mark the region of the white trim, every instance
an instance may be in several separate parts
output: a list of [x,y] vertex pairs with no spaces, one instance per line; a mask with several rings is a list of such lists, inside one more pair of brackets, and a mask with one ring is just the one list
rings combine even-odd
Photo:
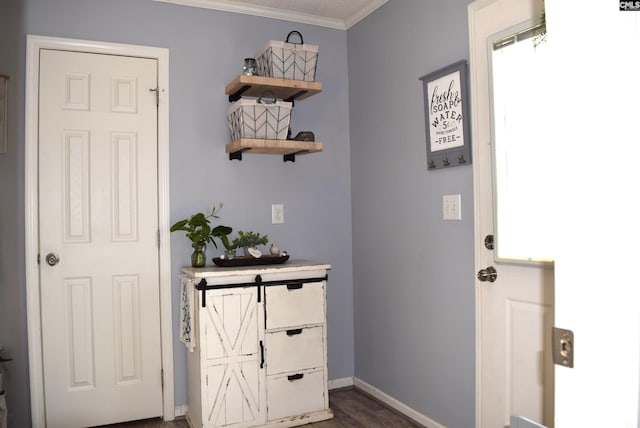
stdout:
[[349,17],[344,20],[346,30],[349,29],[356,24],[372,13],[387,2],[389,0],[377,0],[372,2],[371,2],[364,8],[360,10],[356,13]]
[[244,4],[227,0],[153,0],[156,1],[194,7],[204,8],[264,17],[319,26],[343,30],[346,30],[363,19],[375,10],[387,2],[389,0],[375,0],[353,15],[343,20],[304,13],[273,8],[264,6]]
[[37,257],[38,253],[38,124],[38,109],[39,53],[41,49],[52,49],[151,58],[158,60],[158,84],[161,91],[158,112],[158,192],[160,240],[159,261],[161,333],[161,349],[164,377],[163,400],[163,418],[168,421],[175,419],[172,318],[171,309],[171,271],[169,237],[169,70],[169,50],[163,48],[27,35],[25,98],[25,258],[30,386],[32,427],[45,427],[45,410],[42,359],[39,280]]
[[354,385],[354,378],[352,377],[346,377],[348,378],[343,378],[331,380],[328,381],[328,390],[338,389],[341,388],[350,387]]
[[[480,144],[475,137],[479,134],[477,117],[479,109],[476,95],[482,85],[477,80],[476,64],[478,60],[478,56],[487,54],[485,50],[478,52],[475,47],[477,34],[476,27],[476,14],[498,0],[477,0],[468,5],[469,61],[469,79],[471,123],[471,135],[474,142],[472,146],[473,172],[474,218],[474,267],[482,266],[482,256],[479,232],[483,221],[481,205],[485,196],[480,186],[481,166]],[[482,329],[482,320],[484,315],[480,291],[482,287],[474,286],[475,300],[475,427],[482,428],[483,401],[482,392],[484,388],[482,381],[483,356],[482,351],[483,338]]]
[[396,410],[417,422],[429,428],[447,428],[445,426],[411,408],[403,403],[380,390],[360,379],[356,377],[354,379],[354,386],[359,389],[381,401]]
[[174,413],[176,418],[180,417],[184,417],[187,413],[188,409],[188,405],[184,404],[186,405],[176,405],[175,407],[175,411]]

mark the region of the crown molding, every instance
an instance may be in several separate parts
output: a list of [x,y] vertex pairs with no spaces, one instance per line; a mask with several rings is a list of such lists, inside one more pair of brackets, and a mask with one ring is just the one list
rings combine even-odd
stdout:
[[387,2],[389,0],[377,0],[370,3],[365,7],[361,9],[349,17],[344,20],[345,29],[348,29],[359,22],[372,13]]
[[382,5],[389,0],[377,0],[355,14],[345,20],[325,17],[304,13],[253,5],[244,4],[227,0],[153,0],[155,1],[187,6],[203,8],[270,18],[319,26],[342,30],[346,30],[361,20]]

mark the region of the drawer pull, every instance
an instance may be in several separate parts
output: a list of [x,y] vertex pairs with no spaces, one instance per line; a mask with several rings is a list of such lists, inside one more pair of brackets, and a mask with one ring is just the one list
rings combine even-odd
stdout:
[[293,381],[301,379],[304,377],[304,374],[300,373],[292,375],[290,375],[286,376],[289,381]]
[[291,336],[298,335],[302,333],[302,328],[297,328],[299,329],[295,329],[287,330],[286,332],[287,336]]
[[302,282],[299,282],[295,283],[291,283],[287,284],[287,289],[289,290],[293,290],[300,289],[303,287],[303,283]]

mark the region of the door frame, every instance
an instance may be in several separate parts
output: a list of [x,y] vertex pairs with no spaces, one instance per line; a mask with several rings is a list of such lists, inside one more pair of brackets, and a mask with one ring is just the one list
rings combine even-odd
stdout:
[[158,194],[160,311],[161,361],[163,373],[163,417],[166,421],[175,419],[173,352],[170,241],[169,236],[170,221],[169,184],[169,50],[165,48],[32,35],[27,35],[25,91],[25,262],[27,315],[31,408],[32,426],[45,427],[45,411],[43,361],[41,337],[40,288],[38,257],[39,250],[38,205],[38,102],[39,98],[40,50],[47,49],[148,58],[158,60],[158,79],[159,95],[158,118]]
[[[480,185],[481,167],[487,165],[487,158],[480,149],[480,144],[490,144],[490,142],[480,142],[475,139],[479,132],[477,129],[476,120],[471,120],[471,133],[473,142],[472,147],[473,171],[474,215],[474,268],[478,270],[483,259],[477,242],[479,231],[486,220],[482,215],[482,207],[487,204],[485,195],[481,191]],[[483,84],[476,81],[476,64],[478,55],[486,55],[486,51],[477,52],[475,48],[474,39],[476,35],[476,12],[491,4],[497,0],[476,0],[468,5],[469,51],[469,78],[471,99],[470,104],[470,112],[472,119],[476,119],[479,106],[474,95]],[[482,345],[483,341],[482,328],[482,322],[483,310],[479,283],[474,279],[475,307],[475,426],[481,428],[481,420],[483,400],[482,395],[481,375],[482,365]],[[481,157],[485,157],[481,164]]]

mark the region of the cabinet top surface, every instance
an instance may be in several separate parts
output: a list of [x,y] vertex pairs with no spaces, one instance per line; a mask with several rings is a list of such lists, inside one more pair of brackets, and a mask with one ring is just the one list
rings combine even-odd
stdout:
[[201,268],[185,267],[181,269],[183,273],[195,278],[232,276],[237,275],[247,275],[277,273],[296,272],[314,270],[326,270],[331,269],[331,264],[306,260],[289,260],[283,264],[273,265],[244,266],[238,267],[221,267],[213,265]]

